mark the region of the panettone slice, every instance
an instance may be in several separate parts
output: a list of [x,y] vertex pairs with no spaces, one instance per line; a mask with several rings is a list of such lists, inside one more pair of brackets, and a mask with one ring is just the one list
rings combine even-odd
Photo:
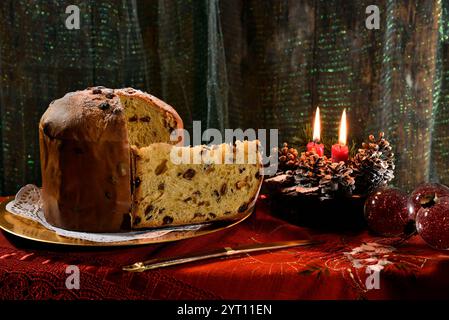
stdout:
[[258,149],[258,141],[237,141],[235,145],[223,144],[211,147],[204,146],[188,147],[179,147],[164,143],[156,143],[143,148],[133,148],[134,170],[133,178],[134,182],[133,200],[131,217],[133,228],[143,228],[192,224],[218,220],[229,220],[238,218],[247,212],[254,204],[262,182],[260,155]]

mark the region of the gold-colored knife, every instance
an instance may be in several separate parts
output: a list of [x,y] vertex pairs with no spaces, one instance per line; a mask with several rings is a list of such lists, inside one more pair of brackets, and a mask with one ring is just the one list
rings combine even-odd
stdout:
[[309,240],[296,240],[294,241],[287,241],[268,243],[261,243],[241,246],[234,248],[226,247],[207,252],[169,258],[157,258],[148,260],[141,262],[137,262],[133,264],[122,267],[123,271],[136,272],[142,272],[146,270],[150,270],[165,267],[210,259],[228,256],[235,256],[253,252],[282,249],[300,246],[314,245],[322,242]]

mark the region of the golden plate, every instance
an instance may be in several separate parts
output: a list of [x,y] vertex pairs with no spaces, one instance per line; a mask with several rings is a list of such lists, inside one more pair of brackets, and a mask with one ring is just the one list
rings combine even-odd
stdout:
[[117,246],[131,246],[149,244],[155,244],[174,241],[196,237],[220,231],[236,225],[250,216],[253,210],[255,201],[247,210],[240,215],[238,219],[230,221],[217,221],[205,226],[199,230],[179,231],[173,231],[159,237],[148,239],[138,239],[126,241],[112,242],[104,243],[66,237],[58,235],[53,231],[46,228],[39,223],[31,220],[14,215],[6,210],[6,205],[15,198],[9,197],[0,204],[0,228],[9,233],[19,237],[39,242],[46,243],[63,245],[78,246],[106,247]]

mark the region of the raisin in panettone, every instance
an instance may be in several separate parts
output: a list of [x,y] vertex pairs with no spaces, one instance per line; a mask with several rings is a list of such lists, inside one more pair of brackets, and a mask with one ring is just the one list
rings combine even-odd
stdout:
[[96,87],[80,91],[69,93],[60,99],[53,101],[41,118],[39,131],[43,193],[43,208],[47,221],[56,226],[72,230],[99,232],[115,232],[129,224],[129,213],[132,201],[130,167],[130,145],[142,146],[157,142],[170,142],[170,134],[175,129],[183,127],[182,120],[173,108],[162,101],[148,94],[131,88],[115,90],[102,87]]

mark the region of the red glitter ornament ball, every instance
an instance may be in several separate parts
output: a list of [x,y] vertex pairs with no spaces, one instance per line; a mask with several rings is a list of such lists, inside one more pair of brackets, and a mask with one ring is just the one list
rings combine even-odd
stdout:
[[416,226],[418,233],[427,244],[437,249],[449,249],[449,196],[439,197],[432,193],[421,200],[421,208],[416,215]]
[[371,230],[383,236],[402,236],[406,234],[409,223],[407,204],[408,197],[406,193],[396,188],[388,187],[383,187],[376,190],[370,194],[365,203],[364,213],[367,223]]
[[425,197],[429,195],[434,194],[438,197],[449,196],[449,187],[438,183],[423,183],[418,186],[412,193],[409,198],[408,202],[409,216],[410,219],[414,220],[417,213],[421,207],[421,203]]

